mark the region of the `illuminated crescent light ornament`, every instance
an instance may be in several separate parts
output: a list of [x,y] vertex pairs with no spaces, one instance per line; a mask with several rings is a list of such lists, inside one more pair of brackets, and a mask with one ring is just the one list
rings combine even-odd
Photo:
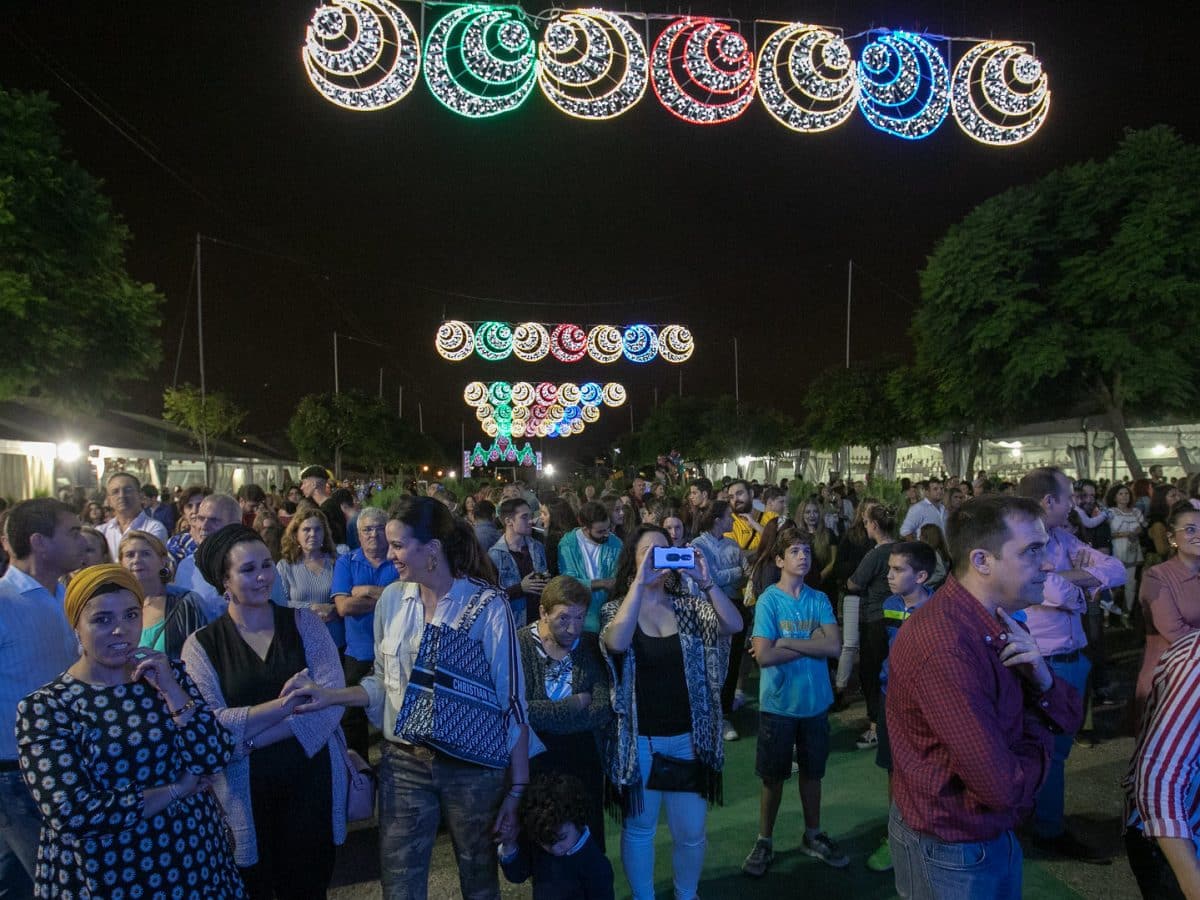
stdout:
[[453,10],[435,24],[426,41],[424,76],[429,88],[436,98],[452,111],[470,118],[489,117],[514,110],[526,100],[535,84],[536,53],[529,29],[515,9],[468,5]]
[[950,104],[949,73],[945,59],[929,41],[917,35],[898,31],[880,35],[863,49],[858,67],[859,107],[870,124],[881,131],[907,139],[923,139],[936,131],[948,113]]
[[410,20],[400,8],[388,0],[332,0],[331,4],[317,7],[307,29],[302,55],[308,78],[316,90],[336,105],[355,111],[376,111],[395,104],[410,92],[417,79],[420,54],[418,36]]
[[525,362],[538,362],[548,354],[550,347],[550,335],[546,328],[538,322],[527,322],[517,325],[514,331],[513,346],[513,355]]
[[472,407],[477,407],[486,402],[489,395],[489,391],[488,386],[481,382],[476,381],[468,384],[464,390],[463,397],[465,402]]
[[725,23],[706,18],[689,18],[672,22],[656,39],[651,55],[651,78],[655,93],[665,108],[680,119],[695,124],[721,124],[737,118],[748,108],[754,97],[755,87],[753,54],[746,40]]
[[504,322],[484,322],[475,333],[475,351],[482,358],[489,361],[498,361],[506,358],[511,354],[513,347],[513,332],[510,326]]
[[439,326],[436,338],[436,349],[443,358],[452,361],[461,361],[475,352],[475,336],[470,326],[463,322],[455,320],[450,320]]
[[691,357],[694,351],[694,340],[692,334],[686,327],[678,325],[670,325],[663,328],[658,336],[659,353],[664,360],[673,363],[682,363]]
[[623,355],[623,344],[621,330],[611,325],[597,325],[592,328],[588,335],[588,354],[594,361],[604,364],[613,363]]
[[514,406],[523,408],[531,405],[534,399],[534,389],[532,385],[526,382],[518,382],[512,385],[511,399]]
[[580,326],[573,324],[559,324],[554,329],[551,335],[550,342],[551,353],[558,362],[573,363],[582,359],[587,352],[587,334]]
[[603,389],[603,400],[604,404],[610,407],[618,407],[624,404],[626,400],[626,392],[623,386],[618,383],[613,382],[605,385]]
[[626,112],[641,100],[647,86],[648,56],[641,37],[627,22],[615,14],[599,10],[567,13],[548,25],[538,49],[538,82],[544,96],[562,112],[578,118],[596,120],[611,119]]
[[602,388],[598,383],[591,382],[580,385],[581,403],[586,407],[597,407],[602,401]]
[[659,353],[658,339],[653,329],[645,325],[632,325],[625,330],[623,338],[623,352],[627,359],[636,363],[643,363],[651,361]]
[[489,396],[492,403],[497,406],[510,404],[512,395],[512,387],[508,382],[498,381],[491,384],[489,390]]
[[1051,93],[1041,63],[1026,47],[1005,41],[986,41],[971,48],[957,63],[951,82],[952,111],[961,129],[969,136],[982,143],[999,146],[1016,144],[1031,137],[1043,125],[1049,110]]
[[838,35],[816,26],[797,23],[782,27],[770,35],[761,50],[757,70],[758,95],[767,111],[782,124],[795,131],[813,133],[831,129],[843,123],[854,111],[858,96],[855,67],[849,48]]

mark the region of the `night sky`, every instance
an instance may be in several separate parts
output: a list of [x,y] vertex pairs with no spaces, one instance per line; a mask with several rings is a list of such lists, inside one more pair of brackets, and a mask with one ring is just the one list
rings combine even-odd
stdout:
[[[299,51],[316,0],[186,3],[10,2],[12,30],[0,26],[0,86],[48,92],[58,103],[67,146],[99,178],[135,236],[127,260],[132,274],[164,291],[160,376],[130,389],[129,408],[158,414],[161,389],[175,378],[178,341],[187,318],[178,380],[198,380],[194,302],[187,302],[196,233],[204,233],[203,276],[208,383],[252,410],[245,429],[264,436],[281,431],[300,395],[333,389],[332,331],[341,331],[341,387],[376,392],[381,366],[390,403],[403,384],[405,419],[423,405],[425,429],[453,448],[466,421],[468,447],[482,436],[460,394],[468,380],[620,380],[629,388],[635,424],[659,398],[679,389],[677,366],[445,363],[432,350],[440,319],[684,323],[697,335],[697,352],[682,368],[683,390],[711,394],[733,391],[733,338],[740,344],[741,398],[799,414],[805,380],[843,358],[847,259],[855,262],[852,359],[909,350],[908,323],[918,290],[916,273],[944,230],[986,197],[1068,163],[1108,155],[1125,130],[1169,122],[1191,141],[1200,140],[1200,118],[1191,27],[1168,5],[1099,3],[787,2],[633,6],[647,11],[737,16],[749,38],[756,18],[840,25],[849,35],[872,26],[1034,41],[1054,91],[1049,121],[1031,141],[1007,150],[976,145],[950,119],[927,141],[909,142],[875,132],[858,113],[830,134],[799,136],[778,125],[757,102],[735,123],[705,129],[676,121],[649,91],[636,109],[612,122],[586,123],[561,115],[536,91],[517,112],[491,120],[467,121],[440,107],[422,81],[400,105],[370,115],[346,112],[321,99],[305,78]],[[610,410],[581,436],[546,448],[551,460],[588,453],[629,427],[629,409]],[[75,91],[151,149],[161,166],[133,146]]]

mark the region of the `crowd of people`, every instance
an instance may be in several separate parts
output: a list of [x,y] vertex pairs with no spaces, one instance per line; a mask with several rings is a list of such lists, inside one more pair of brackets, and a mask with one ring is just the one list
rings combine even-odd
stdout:
[[[1125,781],[1127,858],[1145,898],[1200,897],[1200,480],[1072,481],[1056,468],[1033,469],[1014,483],[952,477],[902,483],[899,503],[881,502],[861,480],[815,485],[680,477],[679,460],[666,456],[630,479],[536,494],[518,481],[458,497],[442,483],[406,492],[386,511],[315,465],[282,492],[246,484],[233,496],[197,486],[160,491],[123,471],[106,476],[98,497],[79,491],[19,502],[1,513],[4,555],[0,597],[0,764],[0,897],[325,897],[349,823],[376,815],[384,897],[425,898],[437,829],[449,830],[463,898],[498,897],[500,877],[532,883],[535,898],[613,897],[613,851],[634,898],[654,897],[655,841],[665,817],[675,898],[696,898],[704,869],[709,814],[725,797],[725,745],[754,721],[760,817],[741,871],[756,879],[769,873],[785,784],[796,774],[804,829],[799,851],[835,868],[852,862],[821,822],[821,790],[830,753],[830,714],[862,693],[867,721],[856,745],[888,772],[888,831],[864,865],[891,872],[902,898],[1020,897],[1022,835],[1046,852],[1098,864],[1110,859],[1066,828],[1065,761],[1081,735],[1085,705],[1117,702],[1102,650],[1105,628],[1145,631],[1144,660],[1130,704],[1137,745]],[[605,813],[620,823],[620,848],[605,845]]]

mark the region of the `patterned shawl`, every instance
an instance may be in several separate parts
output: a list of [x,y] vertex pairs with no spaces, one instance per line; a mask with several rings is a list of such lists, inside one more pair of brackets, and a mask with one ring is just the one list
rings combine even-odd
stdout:
[[[730,654],[730,637],[720,634],[718,616],[710,601],[696,594],[674,596],[673,605],[681,644],[687,690],[691,709],[692,733],[696,757],[705,769],[706,799],[711,803],[721,803],[721,774],[724,758],[720,693],[728,669]],[[599,644],[610,673],[614,716],[606,739],[605,760],[610,812],[624,815],[641,809],[641,775],[637,751],[636,659],[632,645],[624,654],[611,654],[602,637]],[[601,635],[618,612],[620,601],[612,599],[601,609]]]

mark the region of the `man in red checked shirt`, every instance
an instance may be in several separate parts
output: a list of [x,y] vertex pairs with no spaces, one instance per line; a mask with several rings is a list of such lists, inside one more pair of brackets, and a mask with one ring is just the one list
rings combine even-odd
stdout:
[[1048,538],[1040,505],[1028,499],[987,494],[966,502],[948,518],[948,544],[956,568],[943,586],[900,631],[891,652],[887,715],[894,766],[894,799],[888,831],[898,892],[902,898],[960,900],[1021,897],[1022,851],[1013,830],[1031,811],[1049,770],[1053,735],[1074,732],[1083,721],[1080,693],[1055,676],[1025,627],[1013,619],[1027,607],[1041,603],[1046,577],[1052,568],[1045,555]]

